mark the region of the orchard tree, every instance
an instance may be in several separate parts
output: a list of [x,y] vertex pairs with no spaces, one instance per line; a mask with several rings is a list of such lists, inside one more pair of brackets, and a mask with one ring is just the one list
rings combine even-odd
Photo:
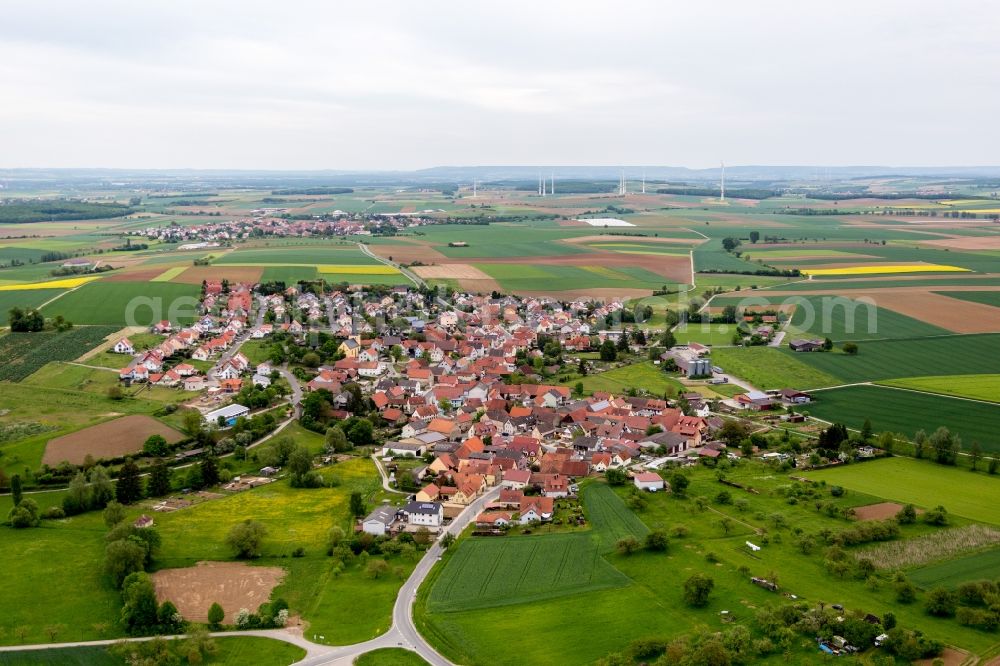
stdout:
[[249,559],[260,557],[263,540],[267,533],[266,527],[261,523],[252,519],[247,519],[233,526],[226,537],[226,543],[235,553],[237,557]]
[[714,587],[714,583],[713,579],[701,573],[693,575],[686,580],[683,585],[683,598],[686,604],[695,607],[703,607],[708,604],[709,596]]

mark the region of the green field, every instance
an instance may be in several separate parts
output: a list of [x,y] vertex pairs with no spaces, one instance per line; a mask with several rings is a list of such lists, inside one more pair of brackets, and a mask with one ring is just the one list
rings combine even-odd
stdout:
[[225,253],[214,260],[213,264],[282,265],[319,265],[330,264],[375,265],[380,262],[362,253],[354,243],[348,245],[323,247],[314,245],[302,247],[249,248]]
[[951,334],[947,330],[866,302],[838,296],[802,296],[768,297],[766,290],[714,298],[711,306],[735,305],[755,309],[766,307],[794,306],[795,310],[790,322],[789,338],[798,337],[796,330],[803,336],[816,337],[828,337],[835,341],[911,338]]
[[950,397],[870,385],[860,385],[814,392],[813,401],[808,407],[809,414],[824,420],[841,422],[851,428],[860,429],[866,418],[870,419],[876,431],[888,430],[902,433],[910,437],[920,428],[929,434],[942,425],[961,437],[965,450],[976,440],[984,450],[1000,453],[1000,439],[996,436],[1000,428],[1000,406]]
[[22,290],[0,291],[0,326],[6,326],[9,322],[9,310],[17,306],[23,309],[36,308],[63,292],[61,289],[31,289],[29,290]]
[[996,307],[1000,307],[1000,290],[993,290],[991,291],[947,291],[935,292],[949,297],[972,302],[989,305]]
[[735,324],[689,324],[685,323],[678,326],[674,331],[677,342],[683,344],[694,342],[705,345],[722,346],[731,346],[733,342],[733,336],[737,329]]
[[653,290],[662,288],[664,284],[672,284],[669,279],[638,267],[568,266],[564,265],[481,263],[473,265],[497,280],[504,289],[512,292],[531,291],[560,291],[574,289],[604,288],[613,287],[645,289]]
[[945,506],[949,512],[967,518],[1000,526],[1000,478],[972,473],[966,469],[938,465],[932,462],[902,457],[894,457],[865,463],[807,472],[805,476],[856,491],[922,507],[932,508],[939,505]]
[[313,267],[297,266],[269,266],[264,268],[261,278],[261,282],[276,281],[284,282],[288,286],[300,281],[312,281],[317,279],[318,275],[318,271]]
[[165,282],[116,282],[96,281],[85,285],[63,296],[41,310],[48,317],[59,315],[76,324],[95,324],[148,326],[155,322],[165,319],[184,324],[190,323],[196,318],[199,292],[199,287],[195,285]]
[[727,372],[744,379],[760,389],[796,388],[801,389],[834,385],[842,382],[833,376],[811,367],[799,359],[804,356],[816,356],[820,354],[790,354],[773,347],[756,346],[745,348],[715,348],[711,353],[712,363]]
[[885,385],[953,396],[996,402],[1000,402],[1000,374],[984,374],[982,375],[946,375],[887,380],[878,383]]
[[569,386],[574,386],[578,382],[583,382],[584,394],[591,394],[595,391],[609,392],[618,395],[623,395],[631,389],[646,392],[655,396],[661,397],[669,390],[683,390],[683,385],[678,381],[661,370],[650,362],[641,362],[590,375],[564,383]]
[[820,386],[908,377],[927,376],[929,370],[946,368],[949,374],[959,375],[974,374],[1000,374],[1000,354],[995,353],[1000,346],[1000,334],[974,334],[909,340],[871,341],[859,343],[859,355],[851,356],[840,353],[796,353],[784,348],[780,352],[838,380],[826,383],[804,382],[799,388],[814,388]]
[[941,562],[918,568],[909,574],[910,579],[916,584],[926,589],[938,587],[955,588],[967,581],[991,580],[995,581],[1000,570],[1000,549],[991,550]]
[[369,274],[347,273],[332,273],[322,272],[317,275],[330,284],[338,284],[342,283],[355,284],[410,285],[414,284],[408,278],[401,273],[389,274]]
[[0,338],[0,381],[19,381],[27,377],[51,361],[66,361],[75,359],[94,347],[115,331],[117,327],[95,326],[78,326],[65,332],[46,331],[33,333],[10,333]]

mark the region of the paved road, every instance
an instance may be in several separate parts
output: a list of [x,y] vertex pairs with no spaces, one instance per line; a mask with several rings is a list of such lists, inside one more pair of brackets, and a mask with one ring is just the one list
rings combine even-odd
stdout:
[[392,488],[389,483],[389,478],[377,455],[372,454],[371,458],[375,464],[382,480],[382,486],[386,491],[405,495],[409,493],[403,491]]

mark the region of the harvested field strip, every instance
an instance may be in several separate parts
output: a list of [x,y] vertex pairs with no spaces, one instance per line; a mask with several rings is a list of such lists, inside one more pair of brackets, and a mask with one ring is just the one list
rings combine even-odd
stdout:
[[141,415],[130,415],[93,426],[50,440],[46,446],[43,462],[53,467],[64,461],[74,464],[82,464],[89,455],[95,460],[118,458],[141,450],[146,439],[155,434],[162,436],[170,444],[180,441],[183,437],[181,433],[149,416]]
[[98,276],[86,276],[82,277],[69,278],[44,282],[0,285],[0,291],[14,291],[44,289],[72,289],[101,278]]
[[167,269],[157,276],[151,279],[152,282],[167,282],[172,280],[182,274],[189,267],[185,266],[178,266]]
[[489,275],[473,266],[466,264],[448,264],[444,265],[426,266],[413,267],[412,270],[417,276],[427,279],[483,279],[488,280],[492,279]]
[[928,264],[908,264],[906,265],[888,265],[846,266],[835,268],[810,268],[802,270],[803,274],[817,276],[852,275],[911,273],[929,272],[933,273],[946,272],[969,272],[970,269],[955,266]]
[[953,557],[960,554],[1000,544],[1000,530],[982,525],[969,525],[964,527],[939,531],[913,538],[887,542],[854,551],[855,558],[870,558],[880,569],[893,569],[919,566],[935,561]]

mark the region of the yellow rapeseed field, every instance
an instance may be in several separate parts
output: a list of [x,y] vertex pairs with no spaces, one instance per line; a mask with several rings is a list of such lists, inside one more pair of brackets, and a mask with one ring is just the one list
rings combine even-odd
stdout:
[[320,273],[358,274],[365,275],[389,275],[398,273],[399,271],[392,267],[380,264],[378,265],[348,265],[318,265],[317,268]]
[[890,266],[880,265],[859,266],[849,267],[818,269],[802,269],[801,272],[806,275],[815,276],[858,275],[900,273],[941,272],[969,272],[969,269],[954,266],[929,264],[911,264],[907,265],[894,265]]
[[100,276],[86,276],[43,282],[12,284],[0,285],[0,291],[14,291],[25,290],[48,289],[69,289],[74,288],[95,280],[99,279]]

